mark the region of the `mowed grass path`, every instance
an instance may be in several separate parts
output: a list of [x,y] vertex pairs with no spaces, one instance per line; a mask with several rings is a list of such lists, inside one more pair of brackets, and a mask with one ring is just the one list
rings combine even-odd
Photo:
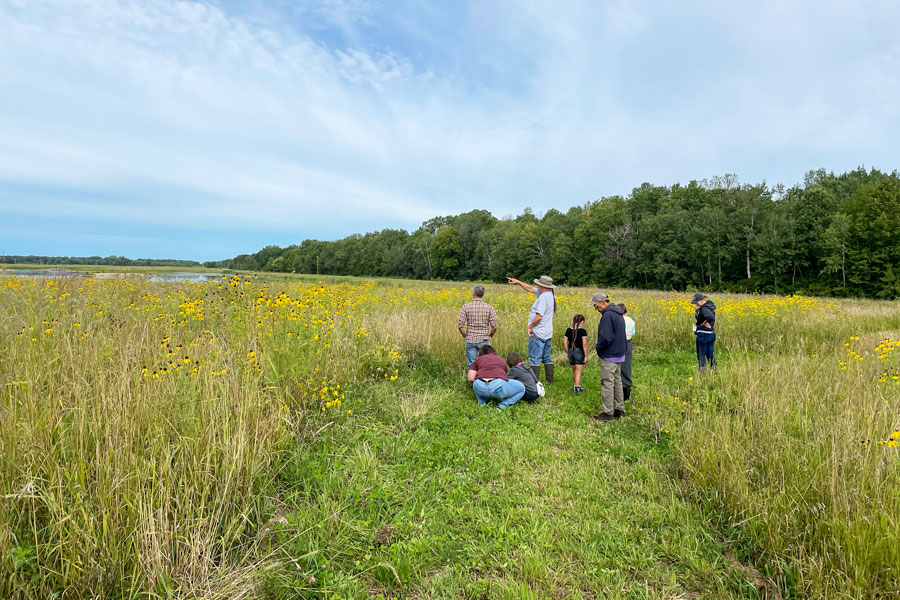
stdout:
[[[479,407],[460,373],[417,372],[400,386],[373,385],[371,399],[344,419],[326,420],[298,443],[296,454],[283,468],[284,518],[273,521],[271,536],[297,536],[288,544],[290,573],[273,573],[267,592],[282,597],[489,598],[757,598],[765,594],[750,582],[752,574],[728,555],[699,507],[682,497],[677,483],[667,475],[669,439],[640,418],[640,404],[650,401],[650,386],[638,387],[627,417],[609,425],[591,420],[600,403],[599,368],[587,367],[585,381],[588,392],[574,397],[570,369],[557,368],[557,381],[539,405],[522,402],[504,412]],[[691,356],[684,353],[684,372],[689,373]],[[648,367],[645,377],[668,366]]]

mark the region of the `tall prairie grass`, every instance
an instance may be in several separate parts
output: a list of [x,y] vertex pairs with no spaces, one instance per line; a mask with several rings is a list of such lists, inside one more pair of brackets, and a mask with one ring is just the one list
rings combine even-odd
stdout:
[[[883,598],[900,596],[900,383],[900,330],[896,329],[853,335],[818,347],[814,353],[802,348],[757,358],[735,357],[709,382],[700,382],[681,395],[689,401],[678,456],[685,472],[711,505],[721,509],[751,543],[753,552],[770,558],[769,575],[783,586],[809,598]],[[871,321],[857,329],[878,328]]]
[[[469,286],[391,281],[372,283],[272,281],[235,276],[211,283],[175,284],[129,281],[0,279],[0,420],[0,597],[122,598],[127,597],[254,597],[261,573],[282,559],[265,530],[282,515],[276,476],[284,454],[307,429],[350,418],[354,407],[367,401],[369,384],[390,385],[426,359],[463,370],[463,347],[456,325],[459,307],[470,298]],[[808,597],[867,597],[898,592],[900,452],[888,442],[899,425],[897,372],[900,354],[881,342],[900,339],[897,303],[839,303],[814,299],[721,295],[719,301],[719,350],[725,358],[717,375],[702,380],[670,379],[636,387],[635,417],[671,430],[681,469],[695,492],[728,518],[784,587]],[[624,301],[638,324],[636,355],[668,355],[691,362],[691,308],[683,294],[613,290],[614,301]],[[503,352],[525,350],[525,327],[531,296],[506,286],[488,286],[486,300],[497,307],[501,330],[493,343]],[[575,312],[586,314],[590,331],[599,318],[587,304],[592,290],[563,288],[558,293],[557,339]],[[413,401],[404,407],[403,418],[414,418],[418,408]]]

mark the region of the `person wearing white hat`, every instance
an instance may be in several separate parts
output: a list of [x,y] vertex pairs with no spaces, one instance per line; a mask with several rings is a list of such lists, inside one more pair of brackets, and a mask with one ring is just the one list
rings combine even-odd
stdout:
[[556,308],[553,279],[543,274],[540,278],[534,280],[534,285],[528,284],[517,279],[508,277],[508,283],[517,285],[537,296],[530,310],[527,331],[529,337],[528,344],[528,354],[529,364],[536,377],[539,377],[540,365],[543,364],[547,383],[552,385],[554,378],[554,364],[551,355],[553,335],[553,318]]

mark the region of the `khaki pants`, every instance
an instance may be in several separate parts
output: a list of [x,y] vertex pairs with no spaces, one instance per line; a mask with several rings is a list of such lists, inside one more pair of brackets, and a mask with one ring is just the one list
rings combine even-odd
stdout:
[[614,363],[601,359],[602,389],[601,389],[603,413],[612,415],[616,409],[624,412],[624,397],[621,374],[621,363]]

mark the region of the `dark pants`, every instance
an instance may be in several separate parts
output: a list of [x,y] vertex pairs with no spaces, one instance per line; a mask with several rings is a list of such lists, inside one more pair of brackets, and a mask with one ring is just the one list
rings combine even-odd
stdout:
[[625,360],[622,364],[621,373],[622,383],[623,387],[628,388],[632,387],[632,373],[633,349],[632,340],[626,340],[626,349]]
[[708,358],[710,367],[714,367],[717,365],[714,354],[714,346],[716,338],[715,333],[696,333],[696,344],[699,366],[702,368],[706,366]]

